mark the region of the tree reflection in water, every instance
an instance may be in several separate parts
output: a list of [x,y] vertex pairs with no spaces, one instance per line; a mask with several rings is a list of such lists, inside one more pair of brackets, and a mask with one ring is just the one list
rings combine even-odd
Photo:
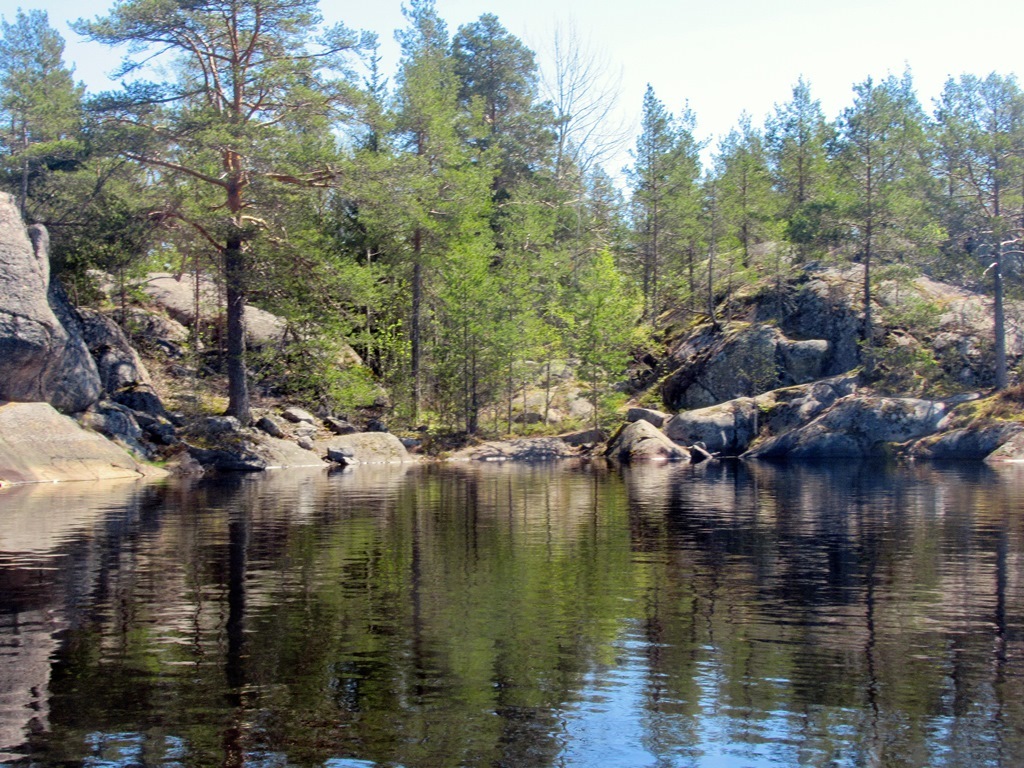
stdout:
[[371,467],[335,475],[293,473],[112,487],[16,489],[4,495],[0,531],[0,758],[32,765],[578,766],[583,765],[1018,765],[1024,755],[1022,651],[1024,475],[985,467],[725,464],[615,468],[600,465]]

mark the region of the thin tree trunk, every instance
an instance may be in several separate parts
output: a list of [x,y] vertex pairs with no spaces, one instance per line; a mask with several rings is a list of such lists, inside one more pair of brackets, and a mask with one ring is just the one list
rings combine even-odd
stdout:
[[995,385],[998,390],[1004,390],[1008,385],[1008,379],[1006,349],[1005,314],[1004,301],[1004,291],[1002,271],[1002,245],[997,243],[996,256],[993,266],[994,294],[993,322],[995,354]]
[[413,235],[414,258],[412,286],[410,336],[411,364],[411,372],[413,388],[413,422],[418,421],[421,402],[421,312],[423,281],[421,257],[422,253],[422,231],[417,228]]
[[[21,170],[21,182],[19,207],[22,218],[26,223],[28,222],[27,209],[27,201],[29,186],[29,166],[27,157],[22,159]],[[27,124],[23,123],[22,128],[22,135],[23,149],[26,153],[30,145],[27,127]]]
[[247,380],[245,329],[244,312],[247,298],[245,281],[246,261],[240,237],[232,237],[227,243],[224,254],[226,283],[227,349],[227,368],[229,397],[228,414],[234,416],[244,426],[248,426],[251,421],[250,401]]

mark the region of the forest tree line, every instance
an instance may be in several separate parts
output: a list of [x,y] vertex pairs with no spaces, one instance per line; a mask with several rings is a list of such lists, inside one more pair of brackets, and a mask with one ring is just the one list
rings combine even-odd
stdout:
[[[851,105],[830,120],[802,78],[760,126],[747,114],[712,149],[697,136],[697,116],[687,107],[673,114],[648,86],[624,192],[602,166],[608,147],[600,137],[612,103],[577,40],[564,40],[543,86],[534,53],[489,13],[450,32],[431,0],[408,1],[397,73],[383,73],[375,35],[323,24],[315,0],[258,0],[248,3],[123,0],[102,16],[72,25],[85,39],[126,49],[117,90],[88,95],[63,60],[64,41],[41,11],[20,11],[0,28],[0,146],[3,188],[13,194],[26,219],[50,228],[54,267],[68,285],[85,286],[93,269],[126,281],[151,269],[213,277],[223,288],[226,319],[223,342],[230,414],[248,423],[252,381],[286,381],[291,394],[330,412],[361,405],[381,382],[391,394],[396,418],[409,425],[431,422],[475,434],[485,415],[507,410],[525,382],[542,380],[555,361],[572,360],[597,409],[632,359],[645,351],[663,311],[674,308],[717,325],[730,291],[758,280],[784,280],[796,266],[815,259],[863,264],[863,335],[870,363],[874,340],[871,291],[879,274],[928,274],[995,295],[997,385],[1007,385],[1006,357],[999,358],[1004,277],[1015,275],[1024,218],[1024,95],[1012,74],[951,77],[930,111],[919,102],[910,73],[856,83]],[[243,308],[251,302],[288,320],[288,344],[257,358],[245,349]],[[361,354],[365,367],[334,365],[346,343]]]

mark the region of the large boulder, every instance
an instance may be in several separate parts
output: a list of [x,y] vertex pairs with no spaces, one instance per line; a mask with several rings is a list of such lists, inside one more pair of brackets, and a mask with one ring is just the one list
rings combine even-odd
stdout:
[[777,436],[769,438],[745,454],[748,458],[797,458],[801,459],[869,457],[886,455],[894,445],[918,439],[937,432],[948,410],[943,403],[918,399],[857,396],[853,395],[841,399],[809,423]]
[[579,455],[569,443],[558,437],[538,437],[498,441],[489,441],[461,450],[450,458],[457,461],[504,461],[535,462],[546,461],[577,457]]
[[[141,287],[144,293],[155,303],[162,308],[176,321],[184,326],[191,327],[195,324],[197,307],[201,319],[209,320],[220,315],[222,302],[217,285],[213,280],[205,277],[199,280],[199,290],[197,295],[195,278],[191,273],[175,274],[159,272],[148,274]],[[285,320],[252,306],[246,306],[245,316],[247,343],[256,347],[281,340],[286,330]]]
[[205,468],[225,472],[253,472],[276,469],[303,467],[327,467],[325,463],[314,454],[289,440],[278,439],[257,430],[239,430],[227,438],[220,440],[217,448],[207,449],[192,445],[187,446],[189,455]]
[[689,461],[690,453],[675,443],[648,421],[642,419],[622,426],[612,437],[605,452],[605,456],[622,462],[647,461]]
[[396,463],[415,461],[399,438],[389,432],[365,432],[332,437],[328,440],[318,442],[315,447],[319,454],[326,456],[330,448],[339,449],[340,453],[351,454],[351,463],[363,464]]
[[691,409],[702,408],[742,397],[750,397],[775,388],[806,383],[818,378],[826,373],[832,346],[829,341],[821,339],[792,340],[772,325],[742,325],[722,333],[715,333],[706,328],[697,331],[674,348],[670,358],[678,368],[663,381],[661,393],[664,402],[674,409]]
[[45,229],[35,226],[30,231],[26,229],[10,195],[0,193],[0,400],[27,402],[47,402],[66,414],[83,411],[99,400],[102,388],[99,373],[79,332],[77,315],[57,285],[50,282],[48,239]]
[[979,460],[987,458],[1014,439],[1024,438],[1024,425],[1016,422],[1000,423],[965,427],[944,432],[923,438],[911,446],[908,453],[911,457],[938,460]]
[[767,393],[756,398],[757,405],[762,414],[760,427],[761,434],[780,435],[794,428],[808,423],[841,398],[855,394],[857,390],[857,378],[854,374],[828,378],[804,385],[780,389]]
[[46,402],[22,403],[7,402],[0,404],[0,482],[26,483],[133,478],[164,475],[163,470],[140,463],[122,448],[98,434],[83,428],[72,419],[59,413]]
[[[175,274],[160,272],[148,274],[141,287],[150,300],[162,308],[171,318],[185,326],[192,327],[197,321],[196,313],[197,307],[200,321],[209,321],[221,315],[223,302],[217,284],[209,277],[200,277],[198,295],[195,277],[190,273]],[[246,305],[244,313],[247,346],[258,348],[284,343],[288,330],[287,322],[283,318],[252,305]],[[342,345],[336,362],[343,367],[362,365],[362,359],[349,345]]]
[[627,416],[627,421],[631,423],[640,420],[645,420],[657,428],[662,429],[669,415],[656,410],[640,407],[633,407],[628,409]]
[[79,309],[84,340],[97,366],[103,388],[107,394],[113,394],[123,389],[141,386],[152,387],[152,381],[143,361],[131,344],[118,324],[104,314],[92,309]]
[[674,442],[686,445],[701,443],[711,454],[738,455],[746,450],[758,433],[759,425],[759,407],[753,398],[739,398],[717,405],[683,412],[671,417],[665,425],[665,434]]

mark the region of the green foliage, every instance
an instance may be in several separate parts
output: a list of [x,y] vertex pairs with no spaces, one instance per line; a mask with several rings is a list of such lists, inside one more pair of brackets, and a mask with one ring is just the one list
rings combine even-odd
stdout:
[[[1004,290],[1001,263],[1019,250],[1024,193],[1024,100],[1013,77],[966,75],[948,82],[932,123],[919,106],[909,74],[854,85],[854,104],[830,123],[802,78],[761,129],[745,114],[720,142],[711,167],[704,168],[696,115],[685,106],[674,114],[647,88],[625,194],[598,163],[603,148],[590,145],[609,104],[594,87],[579,51],[561,51],[550,102],[541,99],[535,54],[488,13],[450,33],[433,0],[412,0],[403,8],[408,25],[396,34],[403,53],[393,88],[382,71],[374,37],[323,26],[316,0],[262,0],[254,3],[123,0],[103,16],[73,27],[87,38],[126,50],[121,90],[95,97],[83,113],[80,90],[62,61],[63,41],[37,10],[0,26],[0,169],[4,186],[18,194],[31,217],[50,226],[55,268],[75,287],[96,267],[121,280],[152,267],[216,275],[229,297],[228,351],[231,409],[245,411],[246,380],[241,310],[250,300],[284,318],[295,333],[294,350],[258,361],[259,370],[289,383],[289,394],[334,409],[370,398],[363,376],[331,363],[348,343],[392,394],[400,424],[431,420],[453,431],[476,433],[485,414],[512,429],[516,397],[553,360],[575,358],[599,418],[612,407],[630,356],[659,317],[717,324],[736,319],[754,291],[773,282],[782,319],[782,284],[802,262],[864,264],[864,351],[871,358],[873,307],[882,306],[885,324],[919,332],[937,322],[938,308],[911,295],[909,277],[921,269],[974,287],[990,284],[999,304]],[[927,356],[889,338],[877,353],[883,369],[907,368],[916,383],[934,375]],[[361,85],[350,65],[359,52],[369,54]],[[149,82],[154,62],[167,77]],[[770,379],[768,366],[750,375]]]
[[383,395],[368,368],[354,363],[350,350],[336,337],[321,335],[310,335],[291,339],[279,348],[270,348],[251,354],[251,368],[256,379],[274,391],[308,407],[331,413],[347,413],[356,409],[373,407]]
[[613,384],[623,380],[634,349],[643,343],[642,329],[638,325],[642,312],[642,303],[617,269],[610,253],[602,252],[582,268],[568,298],[564,319],[572,342],[571,353],[579,360],[578,377],[586,386],[586,394],[594,410],[594,426],[599,427],[610,415],[609,411],[619,401],[613,395]]
[[917,395],[932,394],[942,375],[942,370],[939,362],[927,344],[911,336],[896,333],[888,335],[883,345],[873,351],[876,368],[874,372],[876,388],[884,392]]
[[4,186],[15,194],[24,217],[34,221],[45,220],[46,202],[37,200],[41,188],[53,173],[72,170],[80,163],[83,147],[81,133],[81,103],[83,87],[74,83],[72,72],[63,63],[64,39],[49,25],[46,11],[33,10],[26,13],[18,9],[14,21],[0,20],[0,173]]

